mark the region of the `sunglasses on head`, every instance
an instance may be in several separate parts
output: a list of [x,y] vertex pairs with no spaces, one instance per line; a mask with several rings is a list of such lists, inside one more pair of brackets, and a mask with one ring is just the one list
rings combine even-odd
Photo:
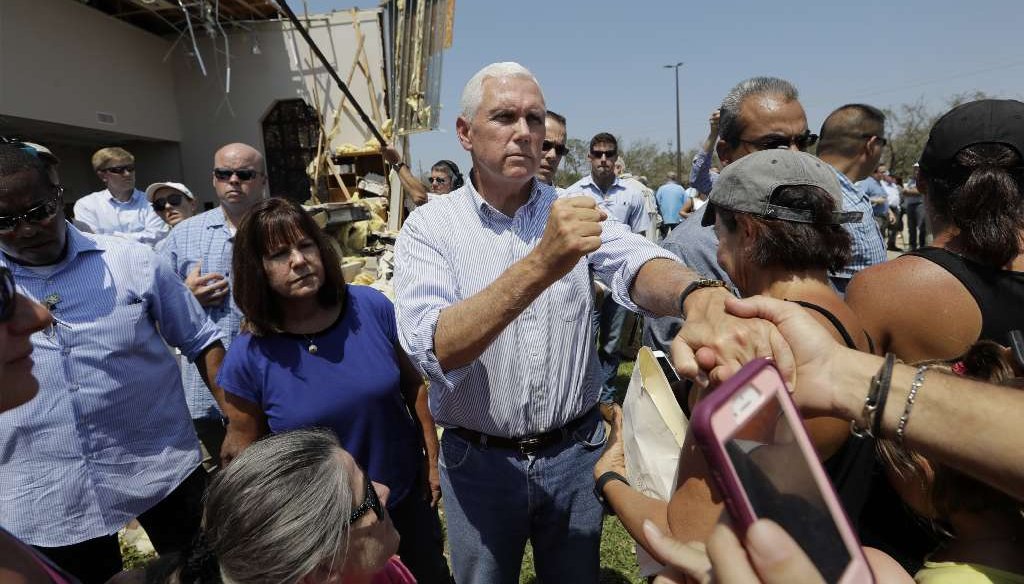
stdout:
[[591,157],[597,160],[601,159],[602,157],[606,157],[609,159],[617,157],[617,149],[609,150],[597,150],[591,149],[590,153]]
[[371,510],[375,513],[378,519],[383,518],[384,513],[379,499],[371,481],[368,475],[364,475],[366,488],[363,501],[359,506],[352,510],[349,521],[349,525],[353,524]]
[[556,144],[555,142],[548,140],[544,140],[542,143],[542,149],[544,153],[554,148],[555,152],[558,156],[563,156],[567,153],[568,149],[565,144]]
[[174,193],[164,197],[156,199],[152,202],[152,207],[155,211],[160,212],[168,205],[176,207],[182,204],[185,197],[182,193]]
[[132,173],[136,170],[134,165],[121,165],[119,166],[113,166],[100,169],[100,173],[101,172],[112,174],[122,175]]
[[803,133],[793,136],[776,135],[750,141],[741,139],[739,141],[748,144],[760,150],[783,149],[787,149],[791,146],[796,146],[799,150],[803,151],[817,143],[818,139],[818,135],[814,134],[808,130]]
[[433,177],[433,176],[428,178],[428,181],[432,184],[444,184],[448,182],[448,179],[444,177]]
[[12,232],[16,229],[21,221],[36,224],[43,223],[51,219],[56,215],[60,208],[63,189],[63,185],[52,185],[57,192],[54,197],[20,214],[7,216],[0,216],[0,233],[4,234]]
[[8,320],[12,317],[14,310],[16,289],[13,275],[9,269],[5,267],[0,267],[0,322],[4,322]]
[[215,168],[213,172],[216,179],[223,181],[229,180],[233,175],[237,176],[239,180],[244,182],[251,180],[260,173],[260,171],[249,169],[239,169]]

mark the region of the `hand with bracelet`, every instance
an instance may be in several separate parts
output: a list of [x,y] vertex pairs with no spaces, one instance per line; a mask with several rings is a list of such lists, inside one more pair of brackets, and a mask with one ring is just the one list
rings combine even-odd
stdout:
[[728,299],[726,306],[730,313],[742,317],[765,319],[774,323],[792,350],[795,363],[795,400],[806,415],[830,415],[855,422],[859,428],[877,427],[876,437],[904,439],[909,447],[1024,501],[1024,470],[1019,453],[1024,451],[1024,433],[1019,432],[1019,421],[1024,409],[1024,391],[895,363],[892,369],[886,406],[875,411],[875,425],[865,413],[865,403],[874,375],[881,371],[884,361],[882,357],[859,352],[839,345],[826,330],[804,311],[790,303],[759,296],[742,300]]

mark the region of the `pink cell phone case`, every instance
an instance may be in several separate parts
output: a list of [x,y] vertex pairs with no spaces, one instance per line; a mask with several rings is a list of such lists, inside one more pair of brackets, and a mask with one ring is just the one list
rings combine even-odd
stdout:
[[[792,464],[804,464],[810,472],[850,558],[850,562],[837,581],[843,584],[870,583],[874,580],[856,536],[808,436],[795,405],[790,397],[785,382],[771,360],[757,359],[750,362],[732,377],[701,400],[694,408],[690,423],[694,436],[703,452],[713,477],[723,496],[725,505],[741,535],[758,517],[726,448],[726,443],[758,413],[767,406],[774,407],[772,400],[777,397],[782,416],[786,417],[804,461],[794,460]],[[758,391],[761,400],[754,405],[732,403],[737,399],[751,399],[749,392],[739,393],[752,385]],[[749,413],[737,422],[736,407],[745,408]]]

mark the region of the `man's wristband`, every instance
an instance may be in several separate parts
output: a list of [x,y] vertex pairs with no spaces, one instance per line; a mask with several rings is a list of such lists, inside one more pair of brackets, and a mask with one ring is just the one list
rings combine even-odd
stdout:
[[601,475],[595,482],[594,495],[601,504],[607,514],[611,515],[615,515],[615,511],[609,504],[604,495],[603,490],[604,486],[609,482],[613,480],[618,480],[629,486],[630,484],[627,479],[618,473],[613,471],[607,471]]
[[721,280],[709,279],[701,278],[690,283],[681,293],[678,300],[679,312],[682,316],[684,313],[684,304],[689,295],[698,289],[712,287],[727,287],[727,284]]

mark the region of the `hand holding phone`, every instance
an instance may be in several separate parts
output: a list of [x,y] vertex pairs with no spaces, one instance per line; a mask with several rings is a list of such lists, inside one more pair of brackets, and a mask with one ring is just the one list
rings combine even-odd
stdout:
[[780,373],[768,359],[755,359],[696,405],[691,420],[694,435],[703,452],[729,512],[740,535],[757,519],[768,518],[779,524],[801,547],[827,582],[852,583],[873,582],[873,578],[856,537],[818,458]]

